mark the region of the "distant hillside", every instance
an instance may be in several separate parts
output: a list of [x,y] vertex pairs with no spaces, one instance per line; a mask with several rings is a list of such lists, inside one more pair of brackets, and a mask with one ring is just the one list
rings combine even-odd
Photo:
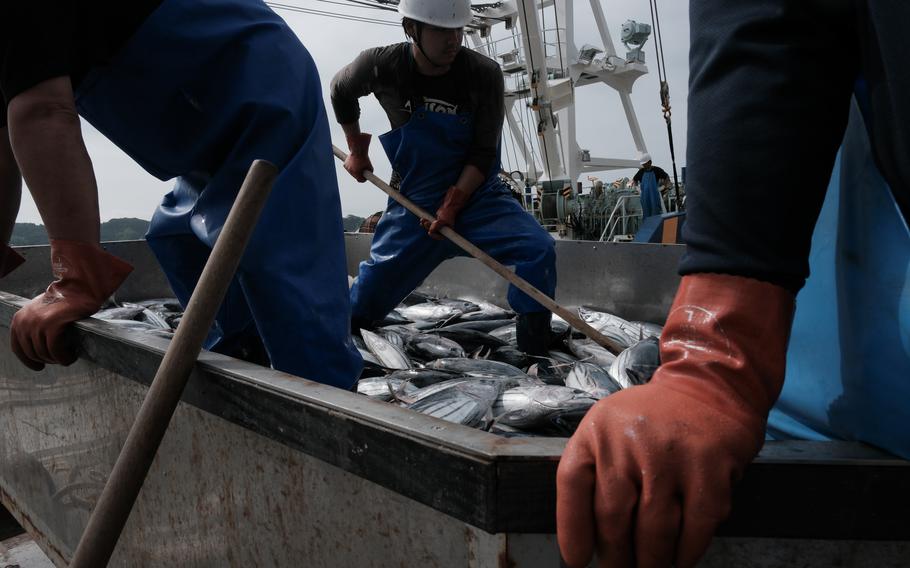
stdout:
[[[101,241],[107,241],[143,239],[149,225],[148,221],[135,218],[120,218],[111,220],[101,224]],[[37,245],[48,244],[48,239],[44,226],[31,223],[16,223],[12,235],[10,244],[14,246]]]
[[[143,240],[149,226],[149,221],[136,218],[120,218],[111,220],[101,224],[101,241],[136,240]],[[13,232],[10,245],[15,246],[37,245],[48,244],[48,239],[43,225],[28,223],[16,223]],[[348,215],[343,218],[344,231],[356,232],[365,218],[354,215]]]
[[353,215],[348,215],[343,218],[343,224],[345,232],[356,232],[359,228],[364,220],[365,218]]

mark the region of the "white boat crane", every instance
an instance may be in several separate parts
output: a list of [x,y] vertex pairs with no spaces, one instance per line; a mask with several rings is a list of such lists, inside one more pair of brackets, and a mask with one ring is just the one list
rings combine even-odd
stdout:
[[[642,47],[650,35],[651,25],[628,21],[622,26],[622,41],[629,49],[624,58],[617,53],[600,0],[589,1],[602,46],[576,45],[573,0],[546,0],[542,2],[506,0],[485,4],[474,3],[475,19],[466,32],[473,48],[500,62],[506,79],[506,123],[512,140],[525,165],[524,178],[531,185],[538,184],[547,192],[574,186],[580,175],[615,169],[639,168],[638,156],[647,150],[631,98],[631,91],[636,80],[648,72]],[[624,111],[635,152],[630,156],[621,157],[592,155],[591,150],[580,147],[576,138],[575,92],[577,88],[602,84],[617,91]],[[532,110],[537,137],[537,144],[520,118],[527,109]],[[552,27],[544,27],[541,22],[549,12],[555,22]],[[500,23],[509,33],[503,37],[496,37]]]

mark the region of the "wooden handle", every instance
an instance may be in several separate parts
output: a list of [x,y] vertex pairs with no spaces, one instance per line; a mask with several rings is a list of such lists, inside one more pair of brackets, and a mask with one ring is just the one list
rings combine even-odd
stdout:
[[[622,351],[623,347],[616,342],[605,336],[584,321],[576,314],[559,305],[553,300],[529,283],[494,259],[482,250],[449,227],[443,226],[439,232],[472,256],[477,259],[553,313],[559,316],[600,345],[616,353]],[[365,169],[363,176],[396,201],[418,217],[432,222],[436,220],[434,216],[415,204],[370,171]],[[347,154],[333,144],[333,153],[342,161],[346,160]]]
[[70,567],[95,568],[107,566],[184,389],[202,346],[252,233],[278,171],[270,162],[258,160],[252,164],[190,299],[180,324],[172,340],[127,437],[126,441],[95,507],[75,552]]

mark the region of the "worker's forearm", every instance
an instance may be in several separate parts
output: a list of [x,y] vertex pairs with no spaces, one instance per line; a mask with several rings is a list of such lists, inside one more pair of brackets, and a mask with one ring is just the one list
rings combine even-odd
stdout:
[[359,120],[354,122],[345,124],[340,124],[345,134],[346,138],[351,138],[349,137],[355,136],[361,132],[359,124]]
[[9,243],[18,213],[21,196],[21,177],[10,145],[7,127],[2,127],[0,131],[0,240],[0,245],[4,245]]
[[69,77],[59,77],[41,83],[13,98],[8,105],[9,139],[21,172],[38,208],[50,238],[97,243],[100,239],[99,216],[97,188],[91,162],[83,141]]
[[485,181],[486,177],[480,169],[473,165],[467,164],[463,169],[455,185],[463,192],[470,195]]

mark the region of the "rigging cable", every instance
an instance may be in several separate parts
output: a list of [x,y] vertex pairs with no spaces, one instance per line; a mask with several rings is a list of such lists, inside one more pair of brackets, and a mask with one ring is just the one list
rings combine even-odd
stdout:
[[[524,23],[523,34],[527,40],[528,48],[527,56],[528,60],[527,68],[528,74],[531,80],[531,87],[534,91],[534,96],[533,101],[539,103],[539,97],[537,93],[537,83],[534,82],[534,75],[536,74],[533,53],[530,44],[530,39],[527,38],[528,24],[528,10],[526,4],[523,11],[524,17]],[[549,154],[543,133],[544,125],[544,120],[538,113],[538,118],[536,131],[541,142],[540,145],[542,149],[542,164],[548,177],[552,180]],[[543,76],[538,76],[536,81],[547,81],[547,73],[546,62],[544,59],[543,66]]]
[[[566,68],[563,59],[562,41],[560,35],[559,11],[557,6],[557,2],[554,0],[553,4],[556,36],[557,41],[556,45],[560,64],[560,79],[565,77]],[[568,164],[566,160],[565,149],[565,145],[563,139],[563,131],[559,129],[559,141],[560,155],[563,167],[568,175]],[[574,179],[569,181],[574,183]],[[573,194],[575,190],[573,187]]]
[[[522,97],[518,102],[524,109],[519,109],[518,118],[521,125],[521,131],[523,140],[523,146],[527,149],[530,154],[523,152],[526,160],[526,164],[530,172],[530,168],[533,166],[535,182],[537,181],[537,167],[538,157],[534,150],[534,141],[530,133],[531,131],[525,122],[526,115],[529,123],[533,123],[533,119],[530,115],[529,106],[523,99],[527,97]],[[525,75],[519,73],[516,82],[519,89],[528,91],[528,96],[531,94],[530,86],[524,80]],[[513,27],[512,32],[513,46],[520,54],[519,40]],[[543,168],[544,163],[541,156],[540,162]]]
[[679,188],[671,121],[671,111],[669,89],[666,72],[666,67],[663,50],[657,0],[649,0],[651,11],[652,25],[655,35],[655,48],[660,84],[660,96],[662,111],[667,127],[669,146],[673,172],[675,197],[678,211],[684,210],[684,206],[679,197]]
[[275,9],[334,18],[344,20],[351,21],[396,27],[400,27],[400,23],[391,21],[354,15],[328,11],[318,10],[291,5],[273,2],[266,2],[267,5]]

